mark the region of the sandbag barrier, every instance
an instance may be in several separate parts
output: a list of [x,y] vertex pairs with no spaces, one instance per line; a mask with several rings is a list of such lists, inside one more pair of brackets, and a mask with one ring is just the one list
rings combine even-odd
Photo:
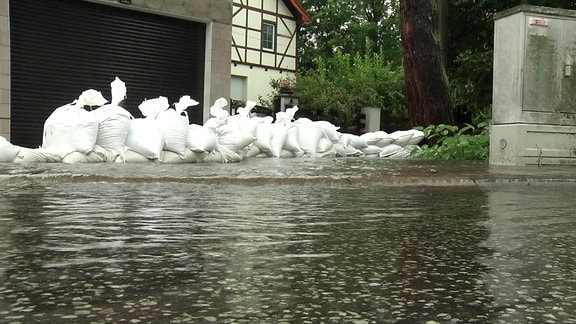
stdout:
[[[225,98],[217,99],[210,109],[210,117],[203,125],[189,124],[186,110],[199,104],[188,96],[184,96],[171,107],[166,97],[144,100],[138,107],[145,118],[135,118],[119,104],[126,96],[125,84],[117,78],[111,83],[112,99],[110,104],[99,91],[91,89],[85,91],[71,103],[55,109],[45,122],[41,148],[27,148],[14,145],[0,135],[0,162],[27,163],[105,163],[109,162],[132,163],[158,162],[165,163],[191,163],[212,162],[225,163],[240,162],[248,158],[355,157],[402,159],[408,158],[412,150],[417,149],[424,136],[423,132],[415,129],[395,131],[389,134],[383,131],[370,132],[360,135],[341,133],[338,127],[326,121],[315,121],[305,118],[295,118],[298,107],[289,108],[284,112],[278,112],[275,119],[270,116],[263,117],[253,116],[251,112],[256,102],[248,101],[245,107],[237,108],[237,115],[230,115],[225,108],[228,104]],[[97,108],[89,110],[83,108],[87,106]]]

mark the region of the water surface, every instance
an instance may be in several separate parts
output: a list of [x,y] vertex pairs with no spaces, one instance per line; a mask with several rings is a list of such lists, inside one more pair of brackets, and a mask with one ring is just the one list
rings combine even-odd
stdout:
[[[353,184],[324,181],[299,183],[262,181],[249,184],[223,183],[222,178],[214,183],[168,179],[171,169],[156,174],[161,181],[119,175],[100,166],[87,178],[70,177],[70,165],[67,170],[31,166],[42,177],[10,167],[10,180],[3,180],[0,201],[0,318],[7,323],[103,322],[154,323],[209,322],[235,323],[274,322],[306,323],[329,322],[366,323],[426,322],[531,323],[576,323],[576,249],[575,188],[570,184],[557,184],[433,185],[409,185],[401,186]],[[427,172],[436,167],[412,165],[411,169]],[[402,171],[389,166],[389,176],[402,176]],[[289,172],[281,168],[262,173]],[[465,174],[478,174],[465,167]],[[160,169],[165,166],[145,166]]]

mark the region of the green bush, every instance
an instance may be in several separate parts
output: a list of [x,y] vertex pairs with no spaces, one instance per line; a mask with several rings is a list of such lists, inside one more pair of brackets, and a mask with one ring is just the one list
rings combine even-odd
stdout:
[[453,112],[456,118],[457,122],[467,122],[475,124],[491,118],[492,89],[492,52],[475,52],[467,50],[460,53],[452,63],[459,66],[450,73],[450,94],[453,107]]
[[416,127],[424,132],[425,140],[426,143],[419,149],[412,150],[412,156],[423,159],[434,160],[488,160],[489,143],[488,123],[484,122],[475,126],[468,124],[461,128],[453,125],[432,125],[425,128],[421,127]]
[[299,97],[299,115],[315,119],[327,120],[341,127],[346,131],[354,132],[358,124],[361,107],[381,107],[383,115],[390,116],[406,116],[406,110],[403,86],[404,86],[404,76],[402,67],[385,60],[384,51],[375,52],[371,50],[368,42],[365,55],[358,54],[352,55],[338,51],[331,59],[318,58],[318,69],[298,75],[295,86],[295,95]]

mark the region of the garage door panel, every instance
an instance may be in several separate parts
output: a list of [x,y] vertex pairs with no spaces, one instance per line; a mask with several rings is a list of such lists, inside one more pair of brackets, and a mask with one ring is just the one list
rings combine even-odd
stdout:
[[[204,89],[205,36],[206,28],[204,24],[180,19],[76,0],[11,0],[10,6],[11,50],[11,141],[16,144],[31,147],[40,146],[43,123],[54,109],[75,99],[85,89],[92,88],[102,91],[105,97],[110,98],[110,82],[117,76],[127,83],[128,93],[126,108],[136,116],[141,116],[137,108],[142,100],[162,96],[167,96],[172,104],[183,95],[190,95],[202,104]],[[191,122],[202,123],[201,109],[190,109]]]

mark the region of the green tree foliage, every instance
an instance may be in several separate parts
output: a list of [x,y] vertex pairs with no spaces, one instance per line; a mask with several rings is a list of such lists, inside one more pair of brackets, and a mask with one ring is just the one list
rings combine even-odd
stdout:
[[403,88],[403,74],[401,66],[387,62],[384,58],[384,50],[372,51],[373,44],[366,42],[365,54],[357,53],[353,55],[342,51],[336,51],[332,57],[328,58],[318,57],[317,67],[314,71],[298,75],[295,92],[299,99],[300,113],[310,118],[330,121],[348,131],[356,131],[360,109],[367,106],[376,107],[383,107],[383,113],[392,116],[404,116],[405,112]]
[[384,107],[384,113],[397,118],[406,118],[406,113],[403,89],[402,54],[399,27],[398,0],[302,0],[303,4],[313,17],[313,22],[302,26],[299,36],[299,74],[295,93],[300,99],[300,113],[312,118],[329,120],[349,131],[356,131],[360,109],[364,106]]
[[492,64],[493,14],[501,10],[511,7],[507,1],[498,0],[494,1],[488,0],[473,1],[467,0],[455,0],[449,2],[448,35],[448,45],[446,49],[446,67],[450,83],[450,91],[456,119],[461,122],[481,120],[489,117],[492,97]]
[[[347,55],[351,60],[357,56],[363,57],[366,52],[365,39],[371,40],[372,52],[378,52],[383,61],[382,66],[391,72],[391,77],[381,72],[378,79],[372,79],[376,83],[381,82],[385,85],[376,87],[391,89],[387,86],[391,81],[386,78],[394,79],[402,68],[402,55],[398,0],[301,0],[305,8],[312,14],[313,22],[303,25],[299,37],[299,68],[301,75],[298,82],[318,78],[322,80],[298,85],[298,91],[310,92],[303,95],[302,108],[307,108],[314,112],[340,115],[334,119],[344,121],[343,116],[353,116],[357,108],[347,107],[341,114],[333,110],[360,99],[346,99],[344,95],[353,95],[352,88],[340,88],[330,84],[326,84],[327,80],[338,80],[339,70],[330,71],[333,66],[339,66],[342,59],[333,57]],[[459,126],[465,123],[477,124],[490,118],[492,98],[492,72],[494,25],[493,14],[521,4],[537,5],[568,9],[576,9],[576,1],[558,0],[445,0],[448,5],[446,19],[445,63],[454,115]],[[385,109],[396,109],[406,104],[388,101]],[[325,100],[305,98],[315,90],[319,96],[324,96]],[[397,89],[392,87],[395,99],[401,99],[396,94]],[[342,105],[319,106],[334,102]],[[363,89],[362,96],[375,97],[363,93],[371,91]],[[361,80],[362,76],[353,76],[354,80]],[[381,97],[388,94],[378,93]],[[373,106],[378,103],[371,100]]]
[[366,49],[364,40],[369,39],[372,45],[371,50],[376,51],[382,49],[385,59],[401,66],[402,58],[399,27],[398,0],[301,0],[303,5],[313,18],[313,22],[302,26],[298,36],[298,54],[300,70],[305,71],[318,68],[318,58],[327,59],[332,57],[339,51],[352,54],[359,53],[363,54]]
[[[301,99],[301,109],[312,118],[322,118],[349,129],[353,129],[361,106],[372,106],[383,107],[386,114],[401,116],[406,114],[403,79],[402,54],[398,0],[301,0],[312,16],[313,22],[303,26],[299,39],[299,61],[300,73],[296,87],[296,93]],[[447,38],[442,40],[446,72],[449,81],[451,102],[458,126],[450,125],[423,125],[428,138],[419,157],[433,159],[461,159],[484,160],[488,154],[488,128],[485,121],[490,118],[492,97],[494,14],[521,4],[536,5],[567,9],[576,9],[576,0],[438,0],[448,7],[440,25],[446,27],[440,32]],[[364,46],[366,40],[372,42],[369,47]]]

